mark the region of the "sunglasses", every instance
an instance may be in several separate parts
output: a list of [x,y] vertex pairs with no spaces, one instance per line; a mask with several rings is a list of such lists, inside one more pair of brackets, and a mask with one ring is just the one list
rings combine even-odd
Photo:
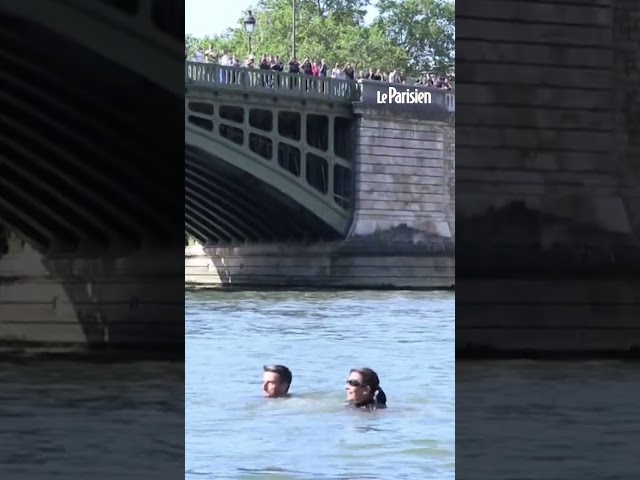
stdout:
[[347,380],[347,384],[353,387],[363,387],[364,385],[364,384],[356,380]]

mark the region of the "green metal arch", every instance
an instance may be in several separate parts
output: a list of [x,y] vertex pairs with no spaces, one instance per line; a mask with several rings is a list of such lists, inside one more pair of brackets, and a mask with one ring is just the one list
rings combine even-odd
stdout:
[[215,184],[212,179],[207,176],[207,172],[203,167],[192,161],[185,159],[185,183],[196,182],[203,188],[207,190],[207,194],[214,200],[220,203],[225,203],[225,208],[229,209],[234,215],[241,217],[244,215],[250,216],[252,222],[262,233],[261,237],[272,238],[274,234],[269,224],[266,223],[252,205],[245,203],[243,199],[234,198],[234,202],[224,202],[224,197],[212,190],[216,188],[224,192],[227,197],[231,198],[234,196],[220,180]]
[[301,186],[296,178],[291,176],[286,172],[277,172],[271,166],[257,161],[246,154],[241,147],[232,146],[222,139],[213,138],[206,132],[190,124],[185,124],[185,144],[210,152],[215,152],[217,156],[229,164],[258,178],[294,200],[339,233],[346,235],[352,220],[341,214],[336,210],[329,207],[324,196],[316,195]]
[[206,211],[218,222],[227,229],[228,235],[232,238],[239,240],[245,240],[248,236],[258,239],[261,237],[254,228],[244,222],[241,222],[241,227],[233,225],[222,217],[218,211],[219,207],[214,204],[211,200],[197,190],[198,188],[202,189],[202,185],[198,184],[189,178],[185,177],[185,189],[187,196],[192,198],[192,200],[201,203],[206,207]]

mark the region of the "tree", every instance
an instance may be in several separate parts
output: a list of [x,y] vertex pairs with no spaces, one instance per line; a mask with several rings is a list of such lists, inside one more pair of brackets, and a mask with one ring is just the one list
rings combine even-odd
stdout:
[[[449,37],[449,19],[439,20],[437,15],[453,13],[453,5],[441,0],[407,0],[406,4],[419,4],[408,9],[403,8],[403,0],[379,0],[380,15],[372,25],[365,25],[364,18],[371,0],[296,0],[296,54],[299,59],[326,59],[329,64],[351,62],[356,70],[375,68],[389,71],[395,68],[403,69],[409,75],[415,75],[431,66],[450,69],[453,65],[453,33]],[[253,14],[257,22],[252,37],[252,52],[258,56],[263,54],[276,55],[288,60],[292,54],[292,37],[293,15],[292,0],[260,0]],[[217,51],[225,50],[243,59],[248,55],[248,37],[244,28],[242,15],[238,20],[237,27],[228,29],[223,35],[199,39],[186,35],[185,40],[191,57],[197,47],[206,50],[210,44]],[[425,5],[434,9],[434,13],[424,14],[425,18],[431,18],[427,27],[416,28],[409,19],[409,13],[417,11],[423,12]],[[407,36],[404,31],[410,31],[411,35]]]
[[446,74],[454,78],[455,72],[455,3],[451,0],[378,0],[379,17],[374,22],[387,32],[388,37],[407,52],[411,69],[415,71],[426,71]]

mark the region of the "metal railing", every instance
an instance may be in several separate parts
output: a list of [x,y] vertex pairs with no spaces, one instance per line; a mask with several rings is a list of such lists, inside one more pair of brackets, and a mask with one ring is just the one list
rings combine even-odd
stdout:
[[335,79],[328,77],[312,77],[307,75],[269,70],[252,69],[243,67],[234,67],[196,62],[185,62],[185,83],[190,85],[203,86],[213,86],[247,92],[268,90],[281,95],[339,100],[350,102],[359,99],[358,85],[356,81],[350,80]]
[[376,103],[374,91],[395,87],[400,90],[408,89],[429,92],[433,98],[433,103],[451,112],[455,112],[455,92],[451,90],[445,90],[430,86],[402,84],[365,80],[345,80],[326,77],[315,77],[302,74],[255,69],[243,67],[234,67],[198,62],[185,62],[185,84],[190,85],[221,88],[249,93],[259,91],[273,93],[279,95],[348,102],[359,101],[370,104]]

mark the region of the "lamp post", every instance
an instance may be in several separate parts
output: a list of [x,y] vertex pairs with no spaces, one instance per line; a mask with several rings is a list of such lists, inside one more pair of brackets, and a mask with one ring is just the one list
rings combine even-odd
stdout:
[[292,57],[296,59],[296,0],[292,0],[292,13],[293,17],[292,24]]
[[254,29],[255,23],[256,25],[256,20],[252,15],[251,11],[249,10],[247,15],[244,20],[245,31],[246,30],[248,34],[249,55],[250,53],[250,56],[252,51],[251,42],[251,36]]

